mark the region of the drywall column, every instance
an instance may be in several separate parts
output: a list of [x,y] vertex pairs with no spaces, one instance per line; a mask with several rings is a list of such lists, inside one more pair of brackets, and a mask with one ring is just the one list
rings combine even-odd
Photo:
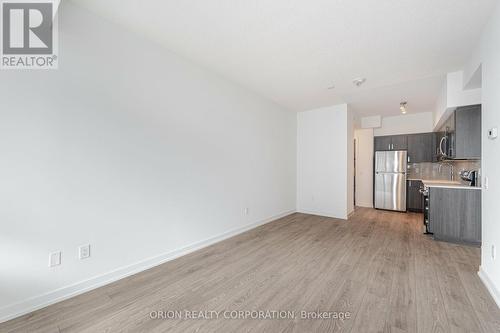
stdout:
[[353,114],[348,107],[346,116],[347,118],[347,180],[347,213],[348,215],[354,212],[354,171],[355,173],[354,166],[354,121]]
[[480,44],[480,56],[482,64],[482,157],[483,185],[489,184],[482,192],[482,250],[480,276],[499,306],[500,308],[500,207],[497,202],[500,195],[500,138],[490,140],[487,136],[487,129],[500,126],[500,4],[497,7],[484,31]]
[[297,113],[297,210],[301,212],[346,219],[349,212],[348,196],[350,192],[348,188],[349,180],[349,151],[353,151],[349,147],[353,142],[349,128],[352,124],[346,103],[333,106],[301,112]]
[[373,129],[355,129],[356,151],[356,205],[364,207],[373,207],[373,161],[374,139]]

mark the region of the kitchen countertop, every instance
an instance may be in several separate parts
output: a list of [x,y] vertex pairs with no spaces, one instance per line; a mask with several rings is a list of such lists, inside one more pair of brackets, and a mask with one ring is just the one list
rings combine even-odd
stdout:
[[470,186],[462,183],[458,181],[444,180],[433,180],[423,179],[413,178],[409,178],[406,180],[422,181],[425,187],[437,187],[444,188],[463,189],[476,190],[480,190],[483,188],[475,186]]

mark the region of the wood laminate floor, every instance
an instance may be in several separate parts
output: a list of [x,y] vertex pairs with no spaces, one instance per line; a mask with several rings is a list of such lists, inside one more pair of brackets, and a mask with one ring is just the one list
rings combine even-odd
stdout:
[[[489,332],[500,332],[500,311],[477,276],[480,259],[480,249],[435,241],[422,234],[421,215],[395,213],[361,208],[347,221],[296,213],[204,249],[109,285],[10,321],[0,325],[0,332],[248,332]],[[254,311],[289,311],[285,317],[294,314],[296,318],[278,319],[222,319],[225,310],[228,316],[238,316],[238,311]],[[350,315],[350,319],[301,319],[301,311],[331,311],[329,316]],[[213,311],[219,313],[220,319],[184,319],[185,311]],[[168,316],[173,311],[181,311],[183,319],[152,319],[157,310]],[[268,312],[265,316],[276,316],[274,312]]]

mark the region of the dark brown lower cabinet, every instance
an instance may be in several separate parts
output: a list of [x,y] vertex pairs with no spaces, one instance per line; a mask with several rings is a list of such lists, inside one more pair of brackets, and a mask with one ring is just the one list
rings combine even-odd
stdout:
[[423,185],[421,181],[415,180],[407,180],[407,210],[412,212],[416,212],[420,213],[423,212],[423,197],[421,193],[420,194],[420,189]]
[[429,216],[430,230],[434,235],[434,239],[476,245],[481,245],[481,191],[476,189],[458,189],[448,188],[430,187],[429,194]]

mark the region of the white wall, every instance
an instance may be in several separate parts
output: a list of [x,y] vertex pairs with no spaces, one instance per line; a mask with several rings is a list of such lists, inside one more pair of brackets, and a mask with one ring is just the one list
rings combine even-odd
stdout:
[[360,128],[377,128],[382,126],[382,117],[379,115],[375,116],[365,117],[362,117],[360,120]]
[[297,113],[297,208],[299,212],[309,213],[345,219],[348,214],[348,168],[348,157],[349,133],[348,127],[349,119],[347,105],[343,104]]
[[433,125],[433,129],[438,130],[442,125],[449,117],[454,110],[455,109],[447,109],[447,82],[445,82],[441,88],[438,98],[436,102],[436,108],[434,114]]
[[472,105],[481,104],[481,89],[465,89],[467,83],[464,79],[464,71],[455,71],[447,74],[446,81],[442,89],[436,105],[436,109],[434,115],[434,128],[439,128],[457,107]]
[[452,108],[462,106],[473,105],[481,103],[481,89],[465,89],[464,74],[463,70],[457,72],[447,73],[447,107]]
[[[500,126],[500,4],[497,7],[484,31],[480,45],[480,59],[482,63],[482,126],[483,130],[482,141],[482,167],[483,177],[488,177],[489,183],[488,189],[483,189],[482,194],[482,250],[480,275],[500,307],[500,207],[499,203],[500,193],[500,139],[492,140],[487,139],[487,129]],[[496,259],[492,259],[492,245],[496,246]]]
[[[296,114],[189,63],[155,45],[66,2],[60,11],[60,69],[51,71],[3,71],[0,75],[0,184],[0,319],[4,319],[158,263],[202,244],[295,210],[296,178]],[[62,250],[62,266],[47,268],[49,252]],[[91,258],[81,261],[77,259],[77,246],[91,243]],[[249,215],[243,215],[244,207],[249,207]]]
[[356,205],[364,207],[373,207],[373,162],[374,138],[373,129],[356,129],[354,134],[356,141]]
[[377,136],[389,135],[406,134],[430,132],[434,131],[433,130],[433,112],[423,112],[421,113],[409,114],[396,116],[384,117],[382,119],[382,127],[374,129],[374,135]]

